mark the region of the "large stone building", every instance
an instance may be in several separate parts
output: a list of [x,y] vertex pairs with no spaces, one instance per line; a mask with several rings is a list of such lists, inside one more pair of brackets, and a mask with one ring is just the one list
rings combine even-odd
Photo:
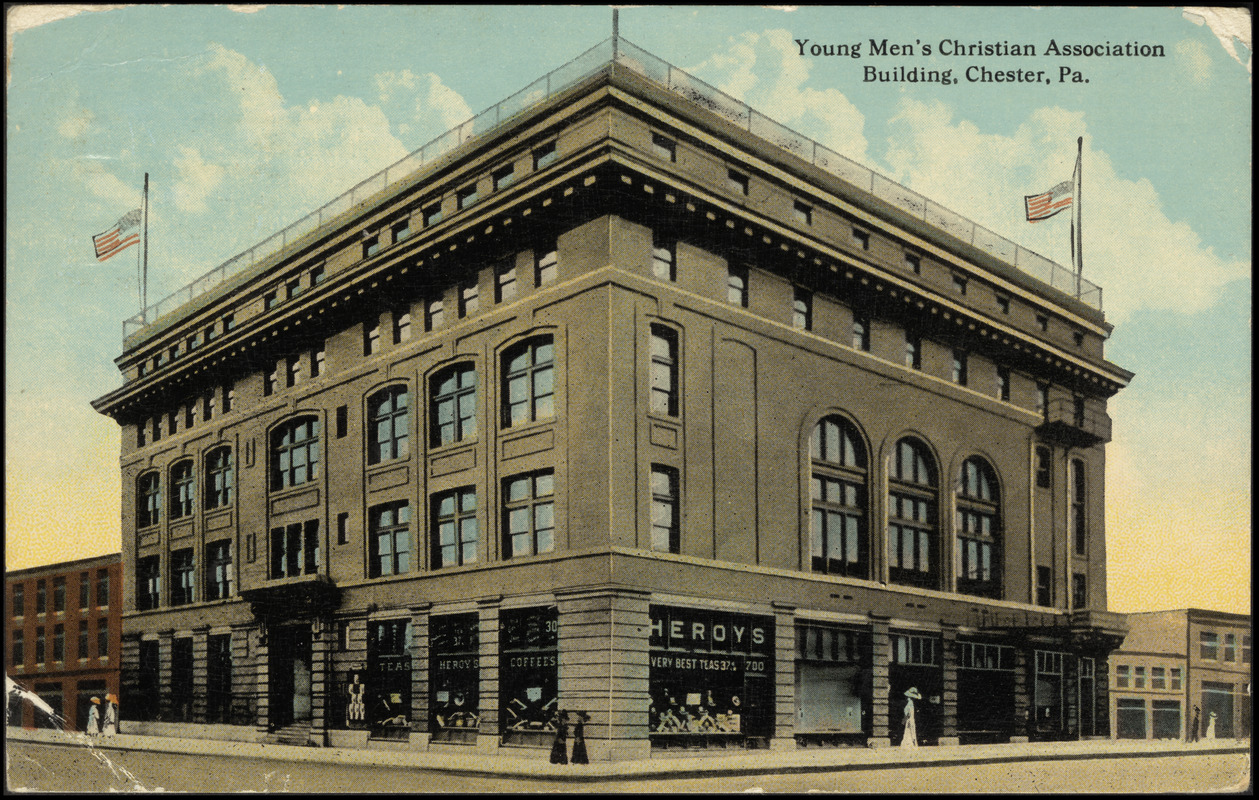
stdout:
[[1107,656],[1123,635],[1122,619],[1107,613],[1103,492],[1106,403],[1132,376],[1102,356],[1108,333],[1098,288],[811,142],[621,40],[605,43],[234,262],[126,330],[122,386],[94,404],[122,425],[123,549],[127,569],[123,706],[132,730],[367,746],[386,739],[431,748],[549,747],[555,711],[585,712],[592,759],[640,757],[659,749],[898,743],[909,690],[917,689],[917,735],[924,743],[1108,735]]
[[1198,608],[1127,614],[1129,632],[1121,648],[1111,656],[1111,709],[1115,723],[1111,734],[1117,738],[1192,739],[1196,715],[1198,739],[1205,736],[1214,713],[1216,738],[1248,738],[1251,734],[1251,616],[1199,609]]
[[59,717],[55,719],[19,697],[9,696],[6,719],[8,725],[31,727],[59,727],[83,730],[92,696],[105,700],[107,694],[119,693],[122,592],[122,564],[119,552],[108,555],[6,572],[4,672],[21,687],[38,695]]

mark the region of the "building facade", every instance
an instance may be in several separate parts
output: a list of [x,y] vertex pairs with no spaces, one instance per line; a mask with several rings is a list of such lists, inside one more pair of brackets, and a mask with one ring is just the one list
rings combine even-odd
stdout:
[[109,555],[41,567],[6,572],[5,625],[5,672],[21,687],[38,695],[63,719],[55,721],[29,703],[9,697],[6,720],[8,725],[30,727],[55,727],[59,724],[70,730],[83,730],[89,705],[94,695],[104,701],[106,694],[119,694],[122,599],[122,565],[120,553]]
[[591,758],[619,760],[671,749],[899,743],[909,689],[917,689],[918,737],[925,743],[1107,735],[1107,657],[1123,635],[1122,619],[1105,611],[1104,446],[1110,435],[1105,402],[1132,377],[1102,356],[1110,328],[1099,309],[948,233],[956,218],[916,217],[819,163],[763,118],[731,116],[719,94],[620,40],[603,61],[545,82],[550,94],[523,107],[515,98],[477,118],[492,121],[446,154],[314,226],[271,257],[128,335],[118,363],[126,382],[94,405],[121,424],[125,585],[124,722],[139,731],[366,746],[390,739],[432,749],[475,746],[547,753],[557,710],[586,713]]
[[1197,738],[1206,737],[1214,713],[1216,738],[1250,738],[1251,732],[1251,646],[1252,626],[1250,616],[1196,609],[1127,614],[1129,633],[1120,649],[1112,655],[1111,713],[1115,723],[1111,734],[1117,738],[1192,739],[1197,718]]

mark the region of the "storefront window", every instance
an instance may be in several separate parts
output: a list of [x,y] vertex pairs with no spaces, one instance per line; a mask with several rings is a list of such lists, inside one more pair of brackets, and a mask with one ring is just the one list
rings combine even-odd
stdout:
[[479,722],[479,625],[477,613],[432,617],[429,622],[430,640],[429,650],[430,672],[430,730],[434,741],[474,743]]
[[797,648],[796,683],[797,735],[818,734],[809,738],[842,738],[846,735],[870,736],[871,706],[870,693],[872,682],[870,671],[871,651],[870,633],[823,625],[798,623],[796,629]]
[[919,744],[936,743],[942,731],[943,687],[943,673],[941,665],[941,642],[938,636],[914,634],[892,634],[892,656],[889,672],[890,693],[889,706],[889,727],[892,744],[900,744],[904,736],[909,705],[912,701],[915,724],[913,728]]
[[959,738],[962,744],[1000,742],[1008,741],[1010,736],[1016,733],[1015,700],[1016,674],[1016,654],[1013,647],[983,642],[959,641],[957,720]]
[[531,608],[504,610],[501,615],[500,650],[501,700],[500,726],[505,744],[530,744],[549,747],[555,728],[553,720],[558,710],[558,612],[556,607]]
[[1035,654],[1036,663],[1035,690],[1036,733],[1043,736],[1057,736],[1064,730],[1064,653],[1037,650]]
[[366,716],[374,738],[409,738],[411,703],[411,628],[409,620],[389,620],[369,623],[368,630],[368,672],[364,694],[367,708]]
[[773,650],[774,622],[772,618],[697,609],[651,606],[649,689],[650,693],[649,728],[653,747],[697,747],[734,742],[763,747],[773,732]]

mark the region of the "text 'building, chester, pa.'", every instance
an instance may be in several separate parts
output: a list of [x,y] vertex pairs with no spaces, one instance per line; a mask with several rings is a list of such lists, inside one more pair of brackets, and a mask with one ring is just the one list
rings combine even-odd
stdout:
[[1123,638],[1123,618],[1107,613],[1103,486],[1108,400],[1133,377],[1103,357],[1107,325],[1098,287],[796,134],[621,39],[612,39],[530,86],[126,325],[121,387],[94,403],[123,427],[124,731],[366,747],[385,739],[433,750],[470,747],[548,753],[557,711],[584,712],[591,759],[641,758],[661,749],[898,744],[909,691],[916,688],[917,736],[923,744],[1109,736],[1107,657]]

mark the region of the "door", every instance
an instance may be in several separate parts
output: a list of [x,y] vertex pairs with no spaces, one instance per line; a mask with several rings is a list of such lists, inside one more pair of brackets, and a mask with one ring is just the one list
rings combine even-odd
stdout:
[[309,628],[304,625],[274,628],[270,636],[269,667],[270,690],[269,695],[269,715],[272,728],[284,727],[298,721],[308,721],[311,717],[311,640]]

